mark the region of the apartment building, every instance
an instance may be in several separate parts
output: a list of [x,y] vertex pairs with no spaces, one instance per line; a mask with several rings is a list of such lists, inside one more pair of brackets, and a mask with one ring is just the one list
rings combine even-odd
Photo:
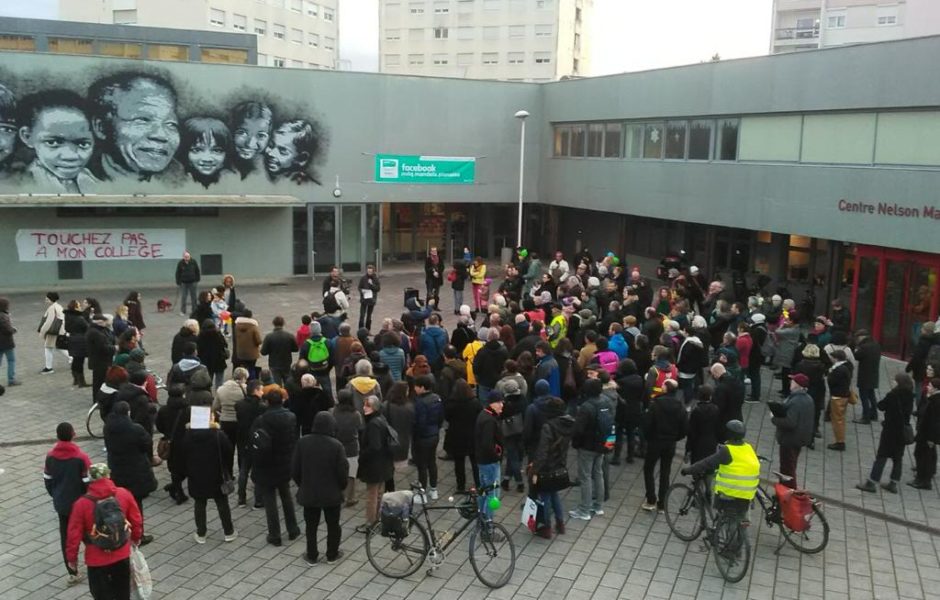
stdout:
[[770,47],[773,54],[851,44],[894,40],[940,34],[940,1],[930,0],[775,0]]
[[582,76],[590,73],[589,28],[594,0],[379,0],[379,35],[380,71],[386,73],[482,79],[547,82],[570,76]]
[[338,0],[95,0],[59,0],[59,17],[64,20],[197,30],[218,32],[223,31],[252,34],[257,37],[258,65],[291,68],[335,69],[339,53]]

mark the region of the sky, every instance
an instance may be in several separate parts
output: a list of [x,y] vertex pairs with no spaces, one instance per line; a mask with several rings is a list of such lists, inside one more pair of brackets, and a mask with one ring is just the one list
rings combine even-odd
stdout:
[[[717,53],[723,59],[727,59],[766,54],[769,47],[772,0],[594,0],[595,14],[592,30],[592,74],[597,75],[660,68],[706,61]],[[360,71],[376,71],[378,62],[378,0],[340,0],[340,51],[343,68]],[[58,0],[0,0],[0,15],[43,18],[56,18]]]

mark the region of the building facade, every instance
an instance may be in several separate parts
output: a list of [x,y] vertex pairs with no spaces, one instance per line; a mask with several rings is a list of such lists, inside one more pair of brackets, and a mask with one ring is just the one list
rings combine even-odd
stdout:
[[0,17],[0,50],[8,51],[53,53],[104,56],[150,60],[203,62],[256,65],[258,58],[256,37],[247,34],[224,32],[198,32],[190,30],[122,25],[108,25],[70,21],[12,18]]
[[85,0],[59,0],[59,17],[63,20],[172,28],[214,32],[232,32],[256,35],[257,40],[258,65],[292,68],[335,69],[337,64],[339,49],[338,0],[103,0],[92,2]]
[[[541,84],[148,61],[11,52],[3,54],[0,95],[0,276],[6,289],[166,283],[183,248],[197,256],[209,281],[224,272],[244,281],[318,275],[335,264],[354,274],[367,264],[420,259],[433,244],[450,260],[468,246],[476,254],[494,258],[515,242],[520,146],[519,109],[531,112],[525,132],[524,244],[534,252],[612,251],[653,278],[652,267],[666,254],[680,253],[711,277],[769,293],[784,289],[812,314],[840,297],[851,305],[856,328],[870,328],[890,354],[909,355],[921,322],[937,317],[940,300],[940,100],[940,80],[927,77],[940,50],[940,36]],[[68,161],[33,142],[39,135],[60,135],[71,154]],[[49,131],[68,124],[68,135]]]
[[852,44],[894,40],[940,34],[940,3],[930,0],[774,0],[770,48],[773,54]]
[[593,10],[593,0],[379,0],[379,43],[380,71],[385,73],[519,81],[547,82],[565,77],[590,75],[590,20]]

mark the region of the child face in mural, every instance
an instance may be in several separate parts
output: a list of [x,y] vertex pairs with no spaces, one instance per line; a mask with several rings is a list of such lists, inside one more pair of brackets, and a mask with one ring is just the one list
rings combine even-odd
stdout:
[[197,172],[205,176],[212,176],[219,172],[224,165],[226,156],[225,148],[221,145],[217,143],[213,136],[207,134],[193,144],[188,151],[188,160],[192,168]]
[[65,180],[75,179],[86,165],[91,157],[94,146],[94,140],[89,122],[84,113],[74,107],[48,107],[37,113],[31,126],[21,127],[20,136],[24,143],[34,151],[38,162],[47,170],[60,179]]
[[266,156],[265,164],[268,171],[271,175],[278,175],[301,170],[309,159],[306,153],[300,152],[295,145],[295,139],[299,134],[289,131],[282,127],[275,131],[272,144],[265,152]]
[[125,165],[133,171],[147,173],[157,173],[167,169],[180,143],[179,125],[176,113],[175,100],[170,91],[150,82],[141,80],[134,84],[129,90],[115,92],[116,111],[112,118],[113,146]]
[[0,163],[2,163],[14,152],[17,133],[17,129],[13,123],[3,121],[3,117],[0,115]]
[[236,154],[242,161],[252,161],[262,156],[262,152],[267,148],[270,138],[272,124],[269,118],[260,117],[258,118],[247,118],[235,129],[233,139]]

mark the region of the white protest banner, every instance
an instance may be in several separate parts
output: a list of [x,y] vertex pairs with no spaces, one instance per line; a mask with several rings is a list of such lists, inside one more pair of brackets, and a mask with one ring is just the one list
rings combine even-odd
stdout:
[[19,229],[15,235],[18,254],[20,262],[82,260],[93,261],[116,260],[145,260],[176,259],[182,256],[185,249],[186,233],[184,229]]

